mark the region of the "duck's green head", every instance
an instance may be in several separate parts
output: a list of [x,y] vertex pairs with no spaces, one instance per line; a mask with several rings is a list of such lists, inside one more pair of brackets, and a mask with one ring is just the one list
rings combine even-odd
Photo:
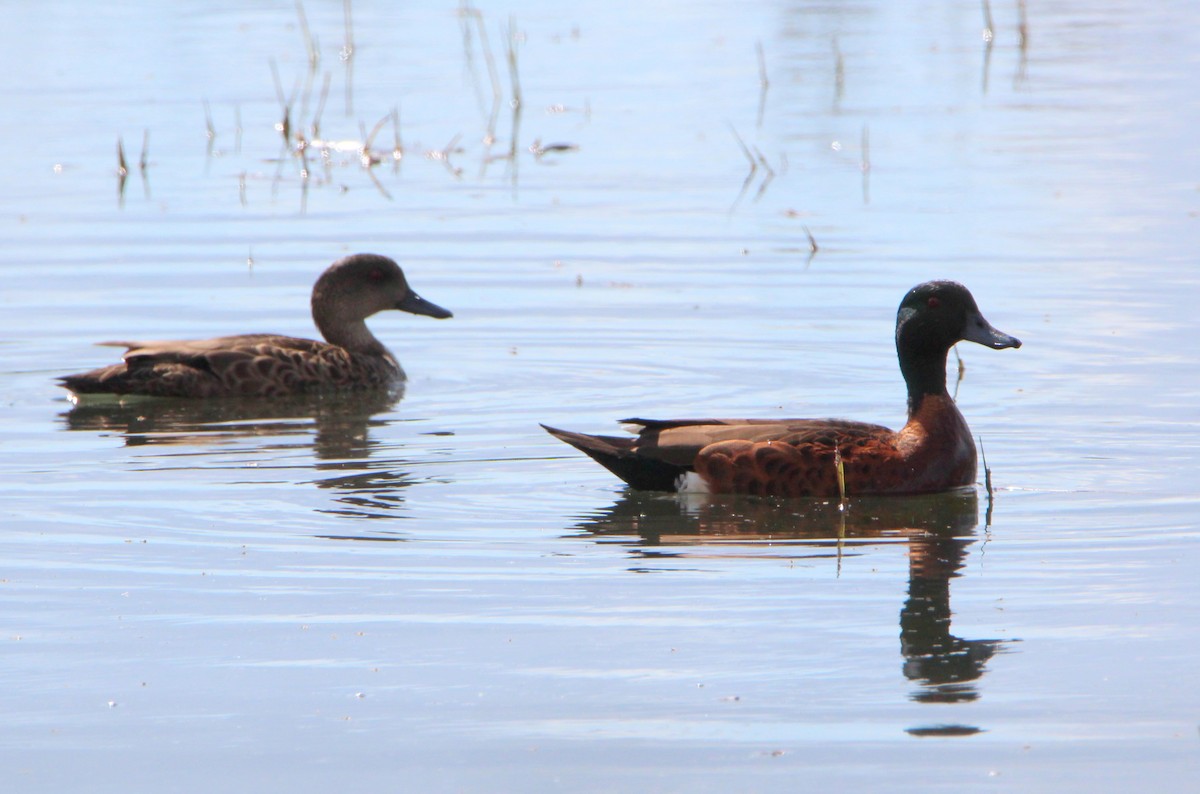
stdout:
[[961,284],[951,281],[941,280],[922,283],[911,289],[902,301],[897,314],[896,335],[897,348],[902,359],[906,356],[945,356],[949,348],[960,341],[971,341],[994,349],[1019,348],[1022,344],[1020,340],[995,328],[983,317],[971,293]]

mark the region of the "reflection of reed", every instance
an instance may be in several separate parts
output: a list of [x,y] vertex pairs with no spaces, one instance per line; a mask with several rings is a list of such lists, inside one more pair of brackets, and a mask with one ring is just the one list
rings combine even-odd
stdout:
[[[415,478],[403,472],[387,471],[356,472],[318,480],[313,483],[319,488],[334,490],[338,495],[335,500],[339,507],[322,510],[321,512],[342,517],[375,519],[396,517],[396,512],[404,503],[403,489],[415,483]],[[322,535],[331,539],[368,540],[400,540],[403,538],[392,536]]]
[[370,445],[368,434],[372,416],[392,408],[402,396],[402,389],[350,393],[310,395],[279,399],[146,399],[127,402],[83,402],[62,415],[68,430],[97,431],[122,435],[127,446],[160,445],[204,445],[245,437],[272,437],[312,433],[315,456],[321,459],[361,458],[368,454]]
[[717,544],[787,544],[790,557],[795,557],[796,546],[816,547],[818,557],[842,557],[848,548],[862,549],[890,538],[907,542],[909,563],[908,595],[900,611],[900,636],[904,675],[921,686],[911,697],[920,702],[964,702],[979,697],[972,683],[984,674],[987,660],[1005,644],[1000,640],[965,640],[951,634],[950,581],[959,575],[978,522],[978,501],[974,490],[921,496],[849,499],[846,511],[840,510],[837,501],[807,500],[770,500],[745,497],[710,497],[694,503],[658,494],[627,491],[617,503],[576,525],[594,537],[630,540],[639,556],[661,556],[661,552],[651,547]]

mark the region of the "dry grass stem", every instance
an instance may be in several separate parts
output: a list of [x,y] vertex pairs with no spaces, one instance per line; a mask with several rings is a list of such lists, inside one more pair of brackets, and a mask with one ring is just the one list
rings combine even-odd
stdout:
[[756,51],[759,69],[760,87],[760,93],[757,118],[757,127],[761,128],[765,113],[765,108],[768,90],[770,85],[767,72],[764,49],[761,40],[756,42]]
[[205,116],[206,128],[206,137],[209,142],[211,148],[212,142],[215,141],[217,134],[212,118],[210,106],[208,101],[204,99],[203,104]]
[[351,0],[343,0],[344,22],[345,33],[343,47],[339,55],[346,68],[345,97],[345,115],[350,116],[353,112],[353,70],[355,47],[354,43],[352,5]]
[[125,157],[122,138],[118,137],[117,145],[118,167],[116,172],[118,179],[118,206],[123,208],[124,197],[124,193],[129,171],[127,162]]
[[404,149],[401,136],[401,127],[400,122],[399,105],[392,108],[391,117],[393,129],[393,142],[392,157],[394,165],[398,169],[404,155]]
[[523,107],[523,96],[519,79],[517,47],[520,35],[516,27],[515,17],[510,17],[507,35],[507,60],[509,68],[512,97],[510,103],[512,111],[509,154],[510,173],[512,185],[515,191],[518,175],[518,164],[517,155],[520,125]]
[[457,151],[457,144],[461,137],[461,133],[457,133],[441,150],[431,150],[426,153],[427,158],[442,163],[455,178],[461,178],[462,170],[454,166],[451,161],[451,155]]
[[327,99],[330,90],[332,78],[332,73],[326,72],[324,76],[322,88],[310,127],[312,136],[315,140],[320,137],[320,125]]
[[832,46],[834,57],[834,84],[835,91],[833,104],[835,111],[839,108],[844,93],[845,77],[844,58],[839,46],[838,38],[835,36],[832,40]]
[[1019,60],[1017,69],[1013,82],[1014,88],[1019,88],[1025,81],[1027,76],[1029,31],[1027,12],[1025,0],[1018,0],[1018,7],[1019,21],[1018,25],[1019,37]]
[[143,138],[142,147],[139,159],[139,171],[145,179],[148,161],[149,130],[145,129],[143,133]]
[[981,436],[977,438],[980,448],[981,455],[984,467],[985,479],[985,488],[987,496],[987,506],[985,516],[985,528],[990,528],[992,520],[994,501],[994,493],[990,468],[987,463],[986,458],[986,453]]
[[[475,75],[474,62],[471,56],[470,37],[471,21],[474,23],[491,88],[492,100],[491,107],[487,115],[488,119],[487,130],[484,143],[488,147],[495,141],[495,130],[502,98],[502,90],[497,66],[492,52],[481,12],[464,2],[458,13],[464,24],[464,45],[473,76]],[[477,93],[481,102],[483,94],[476,79]]]
[[960,385],[963,381],[965,374],[965,365],[960,355],[956,345],[951,348],[955,356],[957,367],[957,374],[952,395],[952,400],[957,401],[957,393]]
[[551,143],[543,145],[539,137],[528,147],[528,151],[534,155],[535,159],[541,160],[542,157],[547,154],[575,152],[579,150],[579,145],[570,143]]
[[839,447],[835,446],[835,463],[839,495],[839,510],[845,511],[846,501],[846,488],[845,481],[844,464]]
[[379,119],[372,129],[369,134],[364,135],[362,147],[360,151],[360,156],[364,165],[369,166],[377,164],[383,159],[373,151],[373,147],[374,141],[378,134],[389,121],[393,119],[393,114],[391,113]]
[[311,34],[303,4],[300,0],[296,0],[296,7],[300,30],[306,49],[310,71],[315,73],[320,61],[320,54],[317,39]]
[[985,45],[982,70],[981,87],[982,93],[987,94],[989,85],[990,64],[995,38],[994,27],[989,0],[982,0],[982,8],[984,19],[984,28],[982,32],[982,37]]
[[273,58],[269,62],[277,98],[282,111],[282,118],[275,126],[276,130],[281,133],[286,145],[291,140],[291,113],[292,99],[285,97],[277,64]]
[[740,190],[730,210],[731,211],[736,207],[746,193],[758,170],[758,163],[751,151],[732,124],[729,124],[729,128],[743,153],[749,165],[749,170],[743,182]]
[[993,495],[993,490],[991,472],[986,460],[986,452],[981,437],[977,437],[980,447],[981,455],[984,466],[985,478],[985,488],[987,494],[990,500]]
[[757,161],[764,169],[766,173],[755,196],[754,201],[759,201],[775,177],[775,172],[759,149],[755,145],[754,150]]

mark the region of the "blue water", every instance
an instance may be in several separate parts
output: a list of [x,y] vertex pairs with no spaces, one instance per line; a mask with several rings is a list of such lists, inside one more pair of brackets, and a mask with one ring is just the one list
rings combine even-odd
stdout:
[[[1200,190],[1198,12],[1186,3],[994,3],[990,49],[979,3],[501,4],[407,8],[352,5],[349,60],[343,3],[303,5],[319,58],[313,70],[295,3],[11,6],[0,64],[14,78],[0,125],[6,146],[0,327],[0,571],[4,769],[20,791],[396,790],[1069,790],[1187,789],[1200,773],[1200,586],[1196,577],[1199,361],[1194,342]],[[896,425],[905,403],[892,345],[895,306],[909,286],[934,277],[966,282],[991,323],[1026,343],[1016,352],[963,345],[958,402],[985,450],[994,490],[924,500],[854,501],[845,515],[821,503],[631,495],[605,471],[540,431],[537,422],[604,433],[624,416],[841,416]],[[53,378],[114,360],[96,341],[268,331],[312,336],[307,301],[314,277],[337,256],[366,249],[397,257],[420,294],[456,313],[451,321],[383,314],[371,322],[411,375],[402,400],[72,409]],[[380,120],[370,169],[356,151]],[[519,107],[505,52],[515,40]],[[118,182],[118,138],[130,173]]]

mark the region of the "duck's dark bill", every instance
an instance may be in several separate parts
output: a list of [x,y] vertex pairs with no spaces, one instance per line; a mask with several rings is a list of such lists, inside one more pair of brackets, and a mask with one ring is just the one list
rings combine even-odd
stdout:
[[992,326],[980,315],[976,316],[968,321],[963,337],[964,341],[971,341],[995,349],[1020,348],[1023,343],[1017,338],[1002,332]]
[[452,312],[422,298],[415,293],[410,292],[408,296],[396,304],[396,309],[415,314],[429,316],[438,319],[444,319],[453,317]]

